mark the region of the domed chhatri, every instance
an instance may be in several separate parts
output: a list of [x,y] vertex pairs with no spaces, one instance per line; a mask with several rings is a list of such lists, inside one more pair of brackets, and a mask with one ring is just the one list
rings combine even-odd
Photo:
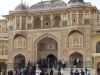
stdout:
[[56,9],[61,9],[62,7],[62,9],[67,7],[67,4],[62,0],[49,0],[51,1],[46,1],[38,2],[38,3],[31,6],[30,5],[29,11],[44,11],[42,10],[47,11],[45,10],[49,11],[48,10],[50,11]]
[[28,6],[22,3],[20,4],[19,5],[15,7],[14,11],[16,12],[19,11],[23,11],[27,12],[29,8]]

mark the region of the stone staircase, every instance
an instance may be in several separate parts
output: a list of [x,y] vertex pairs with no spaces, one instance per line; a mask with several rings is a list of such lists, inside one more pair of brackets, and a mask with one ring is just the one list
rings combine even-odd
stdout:
[[[61,69],[61,74],[64,75],[70,75],[70,70],[73,69],[73,71],[74,73],[77,69],[79,73],[80,71],[81,73],[81,69],[83,69],[84,72],[85,70],[85,68],[65,68],[66,69]],[[91,68],[88,68],[88,69],[90,73],[90,75],[97,75],[96,72],[96,70]]]
[[[81,71],[81,69],[83,69],[84,72],[85,70],[85,68],[66,68],[65,69],[61,69],[61,74],[64,75],[70,75],[70,70],[73,69],[73,71],[74,73],[77,69],[80,73]],[[97,75],[96,70],[91,68],[86,68],[89,70],[90,74],[91,75]],[[54,69],[54,67],[52,70],[54,71],[54,75],[57,75],[57,71],[59,71]],[[50,70],[52,69],[48,69],[48,73],[50,73]]]

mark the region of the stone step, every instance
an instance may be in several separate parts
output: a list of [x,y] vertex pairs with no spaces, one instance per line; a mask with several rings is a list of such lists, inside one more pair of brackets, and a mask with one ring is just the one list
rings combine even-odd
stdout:
[[[80,71],[81,73],[81,69],[83,69],[84,72],[85,70],[85,68],[65,68],[66,69],[61,69],[61,74],[64,75],[70,75],[70,70],[73,69],[73,71],[74,73],[77,69],[79,73]],[[96,70],[91,68],[88,68],[88,69],[90,73],[90,75],[97,75],[96,72]]]

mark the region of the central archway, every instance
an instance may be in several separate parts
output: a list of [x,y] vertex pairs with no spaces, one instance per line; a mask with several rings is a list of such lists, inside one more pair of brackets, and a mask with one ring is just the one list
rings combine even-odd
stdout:
[[70,68],[75,68],[73,67],[79,68],[83,68],[83,55],[82,54],[78,52],[75,52],[71,54],[70,57],[70,63],[69,61],[70,65]]
[[47,57],[47,59],[51,59],[56,60],[56,56],[52,55],[54,54],[49,54]]
[[20,68],[18,69],[25,68],[25,56],[21,54],[19,54],[15,56],[14,59],[14,69]]
[[58,44],[56,40],[52,38],[47,36],[48,37],[45,37],[39,41],[38,40],[37,47],[37,61],[39,61],[41,59],[47,59],[47,56],[51,54],[55,56],[56,57],[57,57],[58,49]]

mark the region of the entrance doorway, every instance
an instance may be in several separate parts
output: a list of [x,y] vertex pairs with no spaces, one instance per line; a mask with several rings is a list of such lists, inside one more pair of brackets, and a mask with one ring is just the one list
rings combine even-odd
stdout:
[[18,69],[25,68],[25,56],[21,55],[23,54],[19,54],[15,56],[14,61],[14,69],[20,68]]
[[49,54],[47,57],[47,59],[57,60],[57,59],[53,54]]
[[4,71],[3,72],[3,75],[6,75],[7,70],[7,66],[4,62],[0,62],[0,70]]
[[75,52],[71,54],[70,57],[70,63],[69,61],[70,65],[70,68],[75,68],[73,67],[78,68],[83,68],[83,55],[81,53]]
[[[44,38],[40,40],[37,44],[37,61],[39,61],[41,59],[53,58],[53,60],[56,55],[57,57],[58,48],[58,44],[56,40],[52,38],[47,36],[47,37]],[[54,57],[54,55],[55,55],[55,56]]]
[[97,75],[100,75],[100,62],[98,62],[97,65]]

